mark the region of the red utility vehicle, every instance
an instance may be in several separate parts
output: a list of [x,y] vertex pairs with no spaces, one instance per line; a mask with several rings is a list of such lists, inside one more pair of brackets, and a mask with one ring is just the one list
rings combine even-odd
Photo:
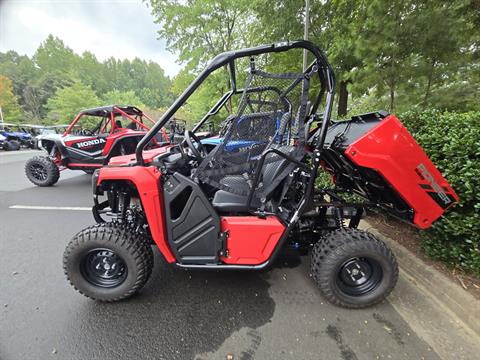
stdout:
[[[51,186],[58,181],[62,169],[82,170],[90,173],[106,164],[110,158],[120,155],[134,153],[137,145],[140,140],[155,122],[138,108],[133,106],[122,106],[112,105],[83,110],[79,113],[63,134],[49,134],[42,136],[38,143],[38,147],[45,150],[48,154],[47,156],[36,156],[26,162],[25,171],[27,178],[37,186]],[[161,134],[151,141],[150,145],[168,141],[165,129]],[[144,123],[145,119],[149,121],[149,126]]]
[[[398,119],[393,115],[380,111],[354,117],[350,120],[332,123],[330,118],[335,87],[334,72],[318,47],[307,41],[293,41],[218,54],[138,144],[135,154],[111,159],[109,165],[95,172],[93,178],[94,216],[98,224],[84,229],[71,240],[64,253],[64,270],[71,284],[84,295],[102,301],[115,301],[131,296],[144,286],[153,269],[152,247],[156,246],[167,262],[185,269],[260,270],[272,264],[282,249],[289,248],[304,254],[311,253],[311,273],[321,292],[332,303],[353,309],[370,306],[384,299],[394,287],[398,276],[397,263],[391,250],[372,234],[356,229],[367,207],[378,208],[422,229],[429,227],[458,197]],[[147,145],[214,70],[229,68],[231,88],[191,131],[186,130],[184,142],[146,150]],[[274,59],[288,51],[297,56],[301,65],[304,48],[315,61],[306,69],[295,72],[273,72],[274,65],[285,63]],[[206,148],[197,137],[200,129],[213,116],[227,113],[223,131]],[[243,89],[237,87],[237,70],[249,66]],[[354,202],[345,200],[345,193],[359,194],[365,200]],[[329,173],[334,182],[323,186],[319,175]],[[260,64],[270,70],[259,69]]]

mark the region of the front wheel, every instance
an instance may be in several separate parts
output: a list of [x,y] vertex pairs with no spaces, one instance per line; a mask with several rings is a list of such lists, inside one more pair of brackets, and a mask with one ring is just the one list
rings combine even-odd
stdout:
[[58,167],[49,157],[45,156],[35,156],[27,161],[25,165],[25,173],[28,179],[34,184],[38,186],[51,186],[57,182],[60,176],[60,172]]
[[143,287],[150,276],[153,265],[153,253],[151,247],[145,240],[143,236],[125,225],[118,223],[103,223],[86,228],[75,236],[68,245],[64,253],[63,260],[64,271],[69,281],[74,288],[84,295],[95,300],[111,302],[127,298],[133,295]]
[[311,273],[324,297],[333,304],[348,308],[362,308],[371,306],[380,302],[386,298],[394,288],[398,278],[398,267],[395,257],[389,248],[372,234],[355,229],[341,229],[329,233],[314,246],[311,261]]

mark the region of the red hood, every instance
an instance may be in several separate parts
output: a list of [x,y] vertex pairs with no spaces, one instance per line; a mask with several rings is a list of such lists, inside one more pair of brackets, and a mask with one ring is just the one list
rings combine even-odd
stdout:
[[[118,156],[111,158],[108,164],[110,166],[119,166],[128,164],[136,162],[136,158],[135,154],[130,154],[126,155]],[[159,148],[143,151],[143,158],[145,163],[149,163],[157,156],[165,152],[174,145],[166,145]]]

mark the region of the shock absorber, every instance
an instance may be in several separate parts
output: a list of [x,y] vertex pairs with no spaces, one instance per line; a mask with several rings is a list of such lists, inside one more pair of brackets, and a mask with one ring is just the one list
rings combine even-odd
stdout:
[[130,205],[130,193],[114,188],[112,188],[107,192],[107,196],[110,209],[110,215],[115,219],[113,220],[124,222],[126,218],[127,211]]
[[130,204],[130,197],[129,193],[123,191],[118,193],[119,205],[119,219],[123,222],[127,221],[126,220],[127,209],[129,208]]
[[337,207],[336,206],[334,211],[335,215],[335,218],[337,225],[338,228],[345,228],[344,216],[343,212],[343,208]]

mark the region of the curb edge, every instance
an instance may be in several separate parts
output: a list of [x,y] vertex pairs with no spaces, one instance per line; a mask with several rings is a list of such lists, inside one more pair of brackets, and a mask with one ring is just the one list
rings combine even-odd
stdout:
[[383,234],[363,219],[358,228],[367,231],[378,237],[390,246],[394,252],[400,267],[416,286],[420,287],[429,297],[447,309],[457,317],[467,327],[478,336],[480,336],[480,300],[478,300],[460,286],[454,283],[441,273],[425,263],[410,251],[392,239]]

